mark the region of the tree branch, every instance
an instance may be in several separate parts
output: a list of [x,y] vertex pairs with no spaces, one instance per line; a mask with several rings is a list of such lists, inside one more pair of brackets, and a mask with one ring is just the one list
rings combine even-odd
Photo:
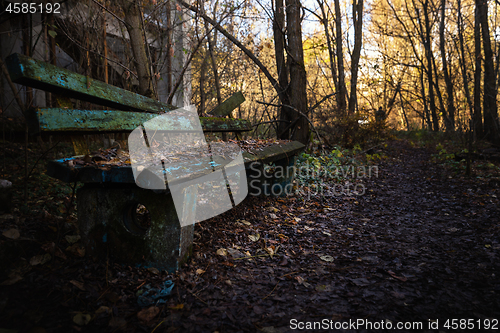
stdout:
[[282,89],[277,81],[273,77],[268,70],[256,56],[249,50],[239,41],[219,24],[211,18],[205,14],[201,12],[198,8],[189,4],[182,0],[177,1],[184,7],[198,14],[213,26],[241,50],[253,61],[266,76],[275,90],[279,94]]

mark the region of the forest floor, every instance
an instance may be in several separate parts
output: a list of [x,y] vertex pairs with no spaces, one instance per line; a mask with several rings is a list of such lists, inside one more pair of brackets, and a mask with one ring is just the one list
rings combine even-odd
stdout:
[[[377,162],[379,172],[356,180],[364,189],[364,195],[318,195],[277,198],[251,197],[234,209],[208,221],[196,224],[193,257],[175,274],[94,262],[74,245],[76,230],[74,219],[61,219],[43,211],[36,216],[24,215],[19,211],[1,217],[0,223],[3,284],[0,288],[0,332],[116,332],[287,332],[291,331],[358,332],[400,332],[477,331],[484,328],[500,330],[500,190],[497,181],[455,175],[448,169],[434,162],[429,149],[413,145],[404,140],[394,140],[381,150],[385,157]],[[174,282],[172,293],[164,303],[140,308],[137,297],[147,284],[159,289],[167,279]]]

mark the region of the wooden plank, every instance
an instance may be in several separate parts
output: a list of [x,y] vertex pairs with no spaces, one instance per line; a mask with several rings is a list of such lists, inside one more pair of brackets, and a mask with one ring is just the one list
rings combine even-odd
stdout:
[[247,166],[254,162],[269,163],[289,157],[291,158],[304,149],[305,145],[297,141],[293,141],[285,143],[273,145],[259,149],[252,150],[251,152],[244,152],[243,156],[246,167]]
[[83,100],[108,107],[128,111],[139,111],[155,113],[163,113],[175,109],[175,107],[129,91],[87,77],[62,68],[15,53],[6,58],[6,63],[12,80],[16,83],[77,99]]
[[[78,181],[86,183],[135,183],[131,165],[116,167],[112,167],[107,170],[98,169],[94,167],[84,167],[76,165],[75,167],[70,167],[64,162],[75,158],[68,158],[49,162],[47,169],[48,175],[66,182],[74,182]],[[261,163],[268,163],[285,159],[290,157],[290,159],[306,147],[300,142],[293,141],[287,143],[265,147],[251,152],[243,152],[245,168],[250,168],[251,164],[256,162]],[[216,169],[227,164],[217,157],[214,157],[216,163],[215,167]],[[203,174],[205,169],[201,168],[200,170],[192,171],[197,175]],[[187,164],[193,165],[192,161]]]
[[245,101],[245,98],[241,92],[237,92],[234,94],[208,113],[209,114],[217,116],[224,116],[224,117],[230,114],[231,112]]
[[[83,110],[51,108],[39,109],[29,115],[30,130],[35,133],[39,127],[39,131],[60,132],[78,132],[86,134],[100,132],[130,132],[140,125],[158,116],[157,114],[108,110]],[[205,132],[240,132],[252,130],[250,122],[246,120],[209,117],[201,117],[200,121],[202,128]],[[157,130],[164,130],[176,132],[188,132],[196,129],[196,124],[191,124],[189,117],[177,116],[179,117],[165,117],[165,121],[159,122],[160,127]]]

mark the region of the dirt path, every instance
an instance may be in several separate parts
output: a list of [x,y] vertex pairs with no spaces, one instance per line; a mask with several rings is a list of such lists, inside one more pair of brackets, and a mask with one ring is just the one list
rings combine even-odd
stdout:
[[[232,331],[253,331],[264,328],[268,332],[286,332],[298,326],[300,322],[319,322],[329,328],[339,328],[340,323],[360,319],[375,323],[396,326],[397,322],[422,323],[422,328],[428,328],[429,320],[437,320],[442,331],[447,319],[473,319],[476,326],[487,318],[500,319],[499,244],[499,229],[498,189],[477,185],[462,179],[451,179],[439,168],[429,162],[430,154],[424,149],[411,148],[404,143],[393,142],[386,151],[388,158],[379,164],[379,176],[365,179],[366,194],[352,198],[338,197],[302,202],[290,200],[268,204],[255,200],[257,207],[238,216],[227,217],[217,224],[219,229],[229,229],[236,218],[244,218],[252,223],[253,230],[221,233],[207,224],[201,224],[208,236],[200,239],[200,253],[214,253],[217,248],[238,245],[252,254],[259,252],[249,244],[244,235],[260,231],[261,236],[270,240],[281,240],[279,253],[285,254],[285,259],[260,258],[253,262],[234,260],[221,265],[222,260],[214,256],[208,262],[207,272],[203,274],[205,281],[231,281],[231,286],[223,282],[200,292],[200,284],[195,287],[196,300],[188,293],[187,303],[193,302],[188,323],[184,322],[184,329]],[[270,218],[269,206],[277,208],[277,219]],[[367,323],[352,330],[361,332],[369,328]],[[294,217],[301,219],[295,224],[283,222]],[[206,259],[191,266],[204,268]],[[267,241],[262,247],[278,244]]]
[[[37,328],[39,332],[116,332],[266,332],[315,331],[364,332],[382,332],[392,325],[393,332],[437,331],[447,331],[445,325],[448,319],[473,319],[466,322],[448,322],[451,329],[456,323],[459,332],[466,324],[470,331],[478,331],[478,325],[500,328],[500,287],[499,274],[500,230],[499,189],[477,180],[450,178],[446,171],[430,162],[430,154],[424,149],[413,148],[400,141],[391,143],[383,152],[388,156],[379,163],[379,176],[363,179],[366,194],[352,197],[341,196],[301,198],[250,198],[237,208],[214,219],[196,225],[193,257],[178,274],[160,273],[115,265],[98,264],[86,257],[80,259],[67,255],[67,259],[55,256],[49,263],[22,271],[26,264],[19,263],[19,274],[24,274],[22,280],[10,286],[0,287],[0,327],[26,331]],[[26,259],[41,252],[40,245],[55,241],[53,226],[64,227],[60,222],[42,221],[39,217],[25,219],[19,224],[40,240],[27,242],[28,246],[15,245]],[[151,314],[143,313],[137,302],[137,291],[146,283],[158,288],[166,280],[174,280],[175,286],[167,302],[151,309]],[[91,321],[79,326],[74,323],[77,314],[88,315]],[[398,322],[413,326],[417,330],[397,329]]]

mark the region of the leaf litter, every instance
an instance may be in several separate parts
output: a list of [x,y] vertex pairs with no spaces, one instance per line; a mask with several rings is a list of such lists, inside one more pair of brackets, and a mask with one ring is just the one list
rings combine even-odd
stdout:
[[[8,301],[0,310],[0,322],[10,324],[4,328],[27,331],[35,327],[58,328],[67,331],[85,329],[89,331],[124,330],[129,332],[160,331],[195,332],[288,332],[291,318],[303,321],[330,319],[337,321],[362,318],[390,321],[423,321],[451,318],[500,318],[499,289],[500,216],[498,208],[499,189],[473,179],[452,179],[435,164],[431,164],[428,150],[408,146],[403,142],[392,142],[385,151],[387,158],[379,163],[379,177],[356,180],[366,187],[364,196],[325,196],[270,198],[250,197],[231,211],[195,226],[196,235],[191,258],[175,273],[97,262],[86,256],[78,240],[65,235],[76,235],[74,227],[65,230],[61,221],[53,222],[54,232],[36,218],[27,218],[15,228],[25,237],[40,229],[40,243],[4,236],[4,240],[13,246],[23,241],[22,254],[12,261],[1,280],[9,288],[0,290],[0,298]],[[139,306],[138,299],[148,292],[151,303]],[[14,227],[7,219],[1,230],[8,231]],[[164,289],[170,289],[170,295],[161,294]],[[38,316],[27,316],[37,310]],[[165,286],[165,281],[172,281],[172,285]],[[63,236],[55,236],[64,229]],[[258,236],[256,242],[249,236]]]

